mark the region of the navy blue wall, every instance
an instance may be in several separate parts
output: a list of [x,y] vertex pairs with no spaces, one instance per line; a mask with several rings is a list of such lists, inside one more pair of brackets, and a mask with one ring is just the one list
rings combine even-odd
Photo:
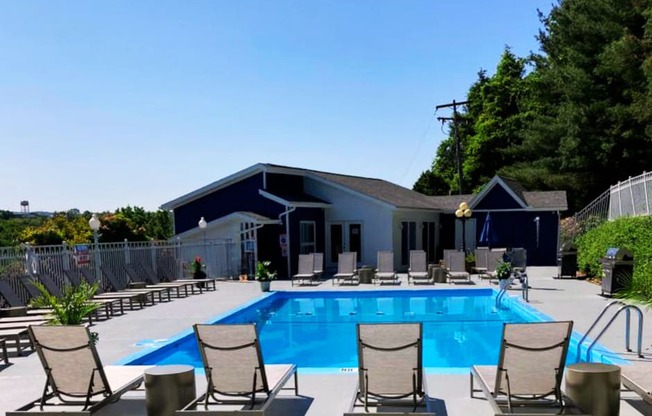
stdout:
[[[511,212],[491,212],[491,226],[493,230],[493,237],[496,242],[492,247],[524,247],[527,251],[528,266],[556,266],[558,231],[558,216],[556,211],[513,211]],[[486,217],[486,213],[473,213],[476,220],[476,236],[479,241]],[[535,218],[539,216],[539,239],[537,247],[536,225]]]
[[495,185],[484,197],[473,209],[486,209],[490,210],[503,209],[523,209],[506,190],[501,185]]
[[304,193],[303,182],[303,177],[296,175],[279,174],[273,173],[268,173],[266,179],[267,191],[273,194],[277,193],[280,195],[300,195]]
[[198,221],[202,216],[208,222],[227,215],[237,211],[250,211],[276,220],[279,214],[284,211],[284,207],[279,204],[261,196],[258,191],[263,188],[263,181],[262,172],[243,180],[179,207],[174,209],[175,233],[178,234],[198,226]]

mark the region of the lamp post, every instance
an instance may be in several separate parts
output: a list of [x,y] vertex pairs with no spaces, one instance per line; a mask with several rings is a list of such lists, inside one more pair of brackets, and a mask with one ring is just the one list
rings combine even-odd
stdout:
[[203,238],[204,250],[203,248],[204,254],[204,261],[206,265],[207,258],[206,260],[207,255],[206,242],[206,231],[207,223],[203,216],[199,220],[198,224],[199,228],[203,231]]
[[466,254],[465,233],[465,225],[467,218],[471,217],[472,211],[466,202],[461,202],[458,208],[455,212],[456,217],[461,220],[462,226],[461,250]]
[[94,249],[93,247],[95,269],[96,279],[101,282],[100,265],[100,260],[98,246],[98,232],[101,226],[101,221],[98,219],[97,214],[93,213],[91,218],[89,221],[89,227],[93,230],[94,244]]

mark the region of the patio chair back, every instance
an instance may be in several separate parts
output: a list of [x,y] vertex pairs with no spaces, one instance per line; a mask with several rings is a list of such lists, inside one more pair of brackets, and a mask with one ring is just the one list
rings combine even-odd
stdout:
[[147,279],[146,276],[137,265],[133,264],[125,264],[124,267],[125,272],[131,283],[132,282],[136,282],[147,283]]
[[313,271],[316,275],[320,275],[323,274],[324,268],[324,257],[323,253],[313,253],[314,259],[314,267]]
[[122,284],[121,283],[112,271],[108,268],[104,266],[101,266],[100,268],[103,275],[107,280],[112,288],[117,291],[125,289],[126,285]]
[[41,282],[46,289],[51,295],[59,297],[63,296],[63,292],[50,276],[45,274],[42,274],[33,276],[39,281]]
[[464,252],[460,251],[452,251],[448,253],[449,258],[446,264],[447,269],[451,272],[465,272],[466,268],[465,267],[465,256]]
[[79,276],[75,271],[71,270],[64,270],[64,273],[66,277],[72,286],[77,287],[81,284],[81,280]]
[[358,345],[359,377],[359,394],[363,400],[368,396],[379,398],[400,398],[404,397],[422,395],[422,323],[408,323],[394,324],[357,324]]
[[354,252],[344,252],[339,254],[338,259],[338,269],[337,274],[351,274],[355,273],[356,269],[356,260],[357,254]]
[[377,267],[378,273],[395,273],[394,266],[394,253],[391,251],[379,251],[377,255]]
[[502,262],[503,256],[506,250],[504,249],[491,249],[487,254],[487,272],[492,273],[490,272],[495,272],[497,265]]
[[298,270],[297,274],[302,275],[314,275],[314,254],[300,254],[298,261]]
[[514,269],[518,269],[525,270],[527,265],[527,250],[524,248],[515,248],[510,251],[511,263]]
[[427,264],[426,255],[425,251],[419,250],[411,250],[410,253],[410,267],[409,265],[410,272],[427,272]]
[[560,386],[572,330],[572,321],[560,321],[558,322],[547,322],[504,324],[498,367],[496,378],[495,391],[512,396],[545,396],[554,394],[560,399]]
[[489,251],[490,251],[488,247],[479,247],[475,249],[475,265],[476,269],[481,270],[486,270],[487,268],[487,258]]
[[253,395],[257,392],[269,392],[268,384],[257,332],[255,324],[217,324],[213,325],[195,324],[194,328],[208,382],[208,393],[215,392],[223,394],[244,396]]
[[99,357],[91,339],[88,328],[81,326],[29,326],[28,330],[30,338],[47,376],[47,383],[55,394],[62,394],[74,397],[89,397],[99,394],[110,395],[111,391]]

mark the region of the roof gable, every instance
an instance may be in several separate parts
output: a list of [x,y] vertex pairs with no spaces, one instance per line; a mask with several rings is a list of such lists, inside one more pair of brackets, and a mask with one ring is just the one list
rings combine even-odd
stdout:
[[524,189],[520,183],[510,178],[502,178],[496,174],[473,199],[470,205],[474,209],[523,209],[527,207],[523,197],[523,193]]

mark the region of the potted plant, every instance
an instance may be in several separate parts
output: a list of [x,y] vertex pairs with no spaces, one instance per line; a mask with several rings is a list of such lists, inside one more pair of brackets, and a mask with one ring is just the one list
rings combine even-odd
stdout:
[[[191,264],[191,269],[193,276],[194,279],[204,279],[206,278],[206,274],[203,270],[205,266],[202,264],[202,260],[200,256],[196,256]],[[198,282],[197,287],[204,287],[204,283],[199,283]]]
[[261,291],[266,292],[270,290],[271,281],[276,278],[276,272],[272,272],[269,268],[272,262],[268,261],[258,261],[256,267],[256,278],[260,283]]
[[501,289],[507,288],[511,282],[512,267],[510,262],[499,262],[495,270],[496,274],[499,281],[499,285]]

